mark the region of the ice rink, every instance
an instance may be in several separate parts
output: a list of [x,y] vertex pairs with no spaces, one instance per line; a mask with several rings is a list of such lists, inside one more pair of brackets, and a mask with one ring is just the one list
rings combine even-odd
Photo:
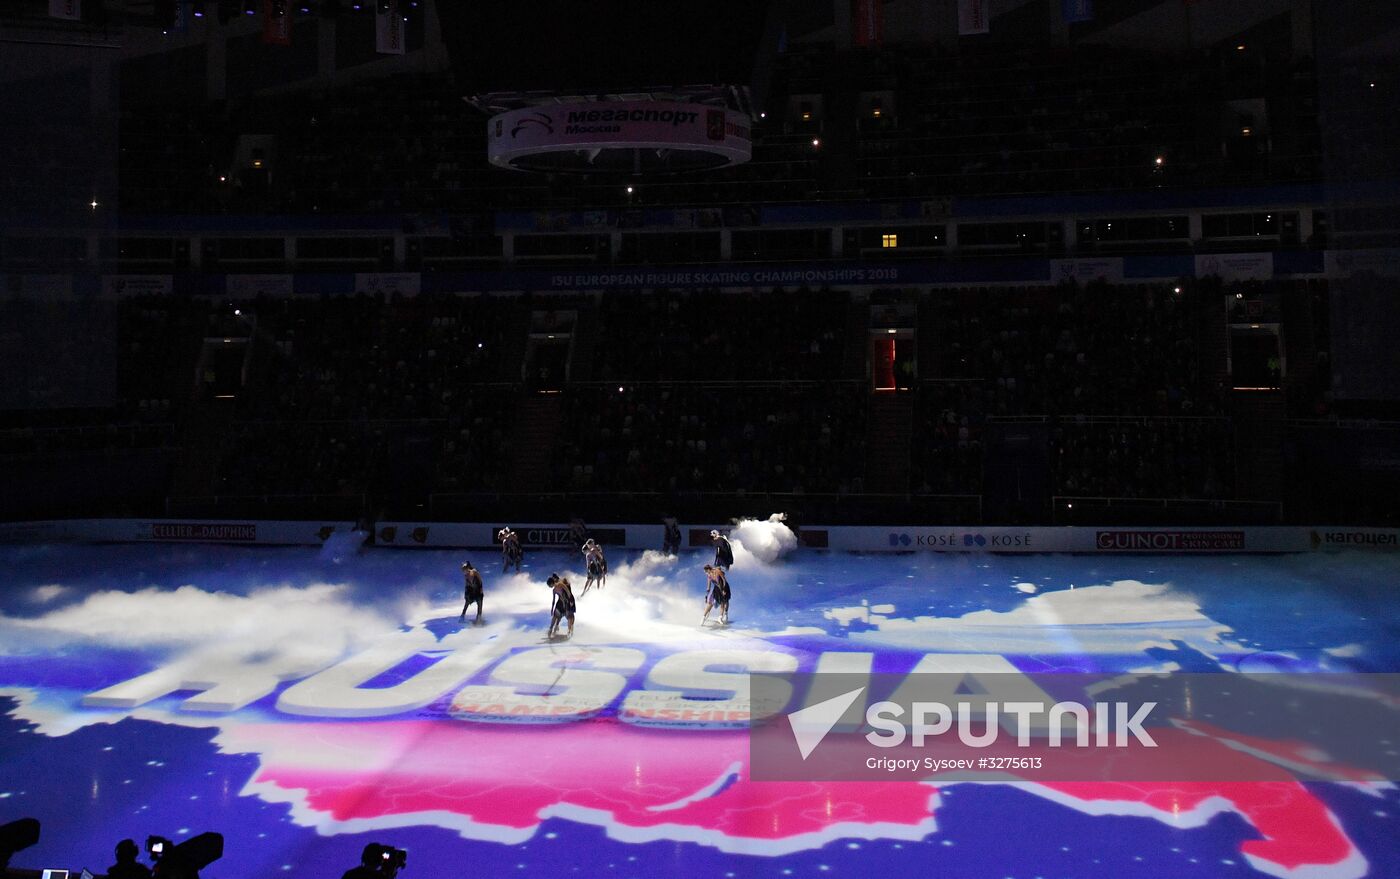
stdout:
[[[323,550],[157,545],[0,547],[0,821],[31,815],[43,820],[43,839],[14,866],[105,870],[117,839],[224,832],[227,851],[207,877],[340,876],[370,840],[409,849],[408,876],[694,876],[1219,877],[1223,876],[1382,877],[1400,876],[1400,794],[1388,784],[1350,781],[1344,771],[1307,783],[1086,784],[768,783],[748,779],[746,732],[709,708],[746,669],[811,670],[823,653],[871,652],[875,671],[906,672],[927,654],[995,655],[1022,671],[1400,672],[1400,555],[1353,553],[1270,556],[847,555],[804,550],[767,562],[741,549],[732,575],[731,625],[701,627],[705,554],[611,553],[607,587],[580,597],[575,637],[547,641],[549,573],[567,573],[579,593],[584,582],[579,556],[531,550],[522,573],[503,575],[494,553],[377,549],[335,558]],[[460,564],[470,557],[485,575],[485,626],[462,625]],[[693,702],[694,710],[646,715],[646,693]],[[1399,714],[1380,739],[1400,748]]]

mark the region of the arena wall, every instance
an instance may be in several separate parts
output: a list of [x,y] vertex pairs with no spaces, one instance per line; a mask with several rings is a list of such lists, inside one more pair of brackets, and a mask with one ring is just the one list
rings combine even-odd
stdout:
[[[1298,553],[1341,550],[1394,551],[1400,548],[1400,529],[1339,526],[1270,526],[1237,528],[1157,527],[972,527],[911,525],[907,526],[808,526],[797,529],[800,545],[805,550],[881,553],[887,552],[1176,554],[1195,553]],[[357,532],[350,522],[91,519],[0,524],[0,543],[107,542],[206,543],[321,546],[332,537],[344,546],[364,545],[408,549],[493,549],[501,523],[380,522],[369,532]],[[605,546],[636,550],[662,548],[662,524],[631,524],[589,525],[588,534]],[[510,523],[526,549],[572,548],[569,523]],[[709,530],[730,531],[730,524],[682,525],[683,545],[693,548],[709,547]]]

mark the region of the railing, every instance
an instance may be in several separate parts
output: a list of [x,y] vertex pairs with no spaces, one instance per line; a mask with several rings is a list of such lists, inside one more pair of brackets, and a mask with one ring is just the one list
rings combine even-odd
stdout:
[[986,418],[987,423],[1052,423],[1058,426],[1074,426],[1098,424],[1117,424],[1178,423],[1201,424],[1212,422],[1227,424],[1231,421],[1230,416],[1216,415],[1187,416],[1182,415],[1013,415],[1009,416],[990,416]]
[[1052,525],[1086,524],[1103,525],[1260,525],[1277,524],[1283,522],[1283,503],[1275,501],[1252,501],[1199,499],[1054,496],[1052,500]]
[[166,422],[156,423],[137,423],[102,425],[60,426],[24,426],[0,428],[0,440],[18,438],[57,436],[97,436],[106,437],[114,435],[127,434],[134,436],[140,433],[159,434],[172,437],[174,433],[174,424]]
[[0,428],[0,456],[168,447],[174,444],[175,425],[168,423],[136,424]]
[[834,385],[864,386],[869,384],[869,378],[797,379],[647,379],[642,380],[620,377],[608,380],[567,381],[566,387],[571,388],[647,387],[691,386],[704,387],[734,387],[764,389],[794,387],[822,387]]
[[1358,418],[1318,419],[1295,419],[1287,420],[1287,425],[1291,428],[1306,428],[1363,430],[1400,430],[1400,421]]
[[424,518],[434,521],[478,520],[488,513],[516,521],[561,521],[577,516],[585,519],[654,521],[667,514],[691,521],[723,521],[738,517],[763,517],[783,511],[799,522],[878,524],[915,521],[932,522],[981,523],[982,501],[981,495],[936,495],[854,493],[678,492],[646,492],[438,493],[430,496]]
[[362,493],[324,493],[320,494],[265,494],[168,497],[166,501],[166,516],[177,518],[289,518],[358,520],[368,514],[367,496]]

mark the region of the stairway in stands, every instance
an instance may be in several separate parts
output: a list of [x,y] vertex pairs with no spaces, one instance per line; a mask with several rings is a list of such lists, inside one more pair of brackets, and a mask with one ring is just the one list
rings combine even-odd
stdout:
[[[205,401],[193,403],[179,426],[179,452],[174,463],[169,492],[171,498],[203,498],[220,493],[220,486],[216,484],[219,463],[224,449],[222,439],[227,433],[231,417],[226,407]],[[171,510],[172,513],[178,514],[180,510]]]
[[1228,369],[1229,331],[1223,290],[1218,282],[1207,281],[1202,283],[1196,295],[1201,296],[1197,311],[1198,329],[1197,364],[1199,380],[1203,390],[1208,390],[1220,384],[1228,385],[1229,379]]
[[865,378],[867,374],[870,328],[870,309],[867,296],[854,293],[847,309],[846,324],[844,331],[844,346],[843,361],[840,374],[843,379]]
[[1311,294],[1306,288],[1289,288],[1282,297],[1282,345],[1286,365],[1285,390],[1298,394],[1300,399],[1306,399],[1316,379],[1318,354],[1316,343],[1316,331],[1313,320]]
[[1236,495],[1241,500],[1281,500],[1284,488],[1284,452],[1283,447],[1286,425],[1286,400],[1283,391],[1238,391],[1233,394],[1233,417],[1235,440],[1235,473]]
[[867,463],[866,490],[875,493],[904,494],[909,489],[913,411],[913,394],[906,392],[872,392],[869,397],[869,416],[867,422]]
[[601,318],[595,308],[583,307],[578,310],[577,318],[573,327],[568,372],[569,381],[584,382],[592,380],[597,345],[601,330]]
[[563,395],[559,393],[539,393],[524,391],[515,408],[517,414],[512,428],[510,455],[512,463],[511,490],[524,493],[545,491],[549,486],[554,454],[559,436],[559,426],[563,408]]

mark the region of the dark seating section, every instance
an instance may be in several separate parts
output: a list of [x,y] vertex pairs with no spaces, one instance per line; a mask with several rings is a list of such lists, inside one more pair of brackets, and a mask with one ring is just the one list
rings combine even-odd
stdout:
[[927,378],[971,380],[959,396],[969,413],[989,416],[1028,414],[1100,414],[1201,415],[1218,413],[1222,402],[1214,377],[1201,375],[1199,337],[1204,321],[1219,318],[1193,289],[1165,284],[1148,285],[1092,283],[1083,287],[1067,284],[1052,289],[1028,287],[934,291],[924,312],[924,325],[933,332],[934,362],[920,367]]
[[190,370],[209,319],[210,302],[204,299],[143,295],[124,300],[118,312],[118,353],[117,370],[120,405],[128,416],[140,421],[167,421],[175,417],[190,395]]
[[[864,198],[957,196],[1316,180],[1320,173],[1315,79],[1310,61],[1292,62],[1250,52],[1236,58],[1233,47],[1195,52],[1150,52],[1083,45],[1068,50],[1040,49],[947,52],[930,46],[900,46],[833,59],[826,49],[796,46],[778,57],[766,117],[756,122],[753,161],[701,177],[681,176],[650,181],[628,194],[617,182],[523,176],[489,167],[485,157],[486,117],[462,102],[464,90],[446,74],[410,74],[227,106],[130,106],[123,113],[121,131],[122,205],[137,212],[243,212],[308,213],[462,211],[512,207],[745,204],[829,198],[833,190]],[[840,119],[809,97],[857,88],[856,118]],[[274,136],[276,148],[247,141],[240,156],[238,135]],[[253,148],[264,150],[263,167],[250,166]]]
[[[1239,497],[1246,467],[1258,467],[1229,391],[1227,323],[1256,304],[1279,323],[1289,360],[1276,405],[1318,426],[1337,423],[1329,390],[1327,285],[1315,280],[1235,284],[1208,281],[946,289],[889,294],[915,304],[918,363],[907,390],[881,397],[864,374],[870,305],[846,290],[747,293],[668,290],[566,297],[535,294],[314,297],[267,296],[233,302],[201,297],[136,295],[116,305],[116,399],[107,407],[12,410],[0,414],[0,459],[18,469],[68,456],[164,449],[173,455],[168,484],[152,489],[174,498],[320,496],[358,499],[355,509],[425,503],[431,495],[605,494],[668,495],[774,494],[847,495],[888,491],[906,453],[911,494],[985,496],[1004,490],[1005,437],[1018,432],[1034,438],[1029,462],[1046,496],[1218,501]],[[540,316],[567,314],[569,377],[545,389],[523,381],[528,338]],[[873,425],[893,425],[888,401],[910,403],[908,450]],[[229,340],[245,345],[231,359],[215,356]]]
[[1202,348],[1202,331],[1211,320],[1221,321],[1221,303],[1193,285],[1093,283],[1083,287],[972,289],[933,292],[921,308],[921,330],[931,335],[922,348],[930,362],[920,365],[927,380],[918,391],[912,482],[922,492],[951,494],[980,492],[984,450],[983,435],[990,420],[1042,419],[1051,425],[1053,483],[1056,494],[1178,498],[1230,497],[1232,442],[1228,419],[1218,417],[1225,407],[1217,353]]
[[912,447],[911,484],[916,492],[927,494],[980,494],[982,487],[983,451],[983,432],[986,414],[981,405],[975,382],[927,382],[918,387]]
[[234,423],[219,437],[217,471],[212,494],[217,496],[284,495],[362,495],[369,487],[371,465],[383,439],[384,425],[348,422],[288,421],[252,421]]
[[[1080,45],[1072,50],[966,51],[956,56],[923,47],[901,47],[871,59],[864,74],[871,86],[894,82],[895,108],[883,107],[879,118],[866,114],[858,144],[862,186],[872,198],[926,194],[973,195],[1182,186],[1237,185],[1244,181],[1314,179],[1320,172],[1317,127],[1294,108],[1313,100],[1316,88],[1309,63],[1294,64],[1260,57],[1236,58],[1234,49],[1184,53],[1155,53]],[[1259,128],[1272,122],[1289,133],[1287,151],[1221,150],[1221,143],[1241,140],[1236,129],[1208,111],[1230,97],[1255,96],[1265,118],[1243,123]],[[822,82],[820,64],[809,62],[809,70],[793,78],[793,90],[803,89],[802,82]]]
[[482,296],[454,297],[402,297],[391,301],[381,297],[359,296],[346,298],[264,299],[245,310],[255,317],[261,355],[259,373],[243,408],[246,415],[270,419],[292,417],[312,419],[360,418],[379,419],[444,418],[462,410],[464,388],[512,379],[506,356],[506,322],[520,313],[519,300]]
[[1065,420],[1054,425],[1052,433],[1052,472],[1055,493],[1063,496],[1186,499],[1221,499],[1231,497],[1233,469],[1233,437],[1229,418],[1084,418]]
[[564,418],[562,442],[555,460],[554,481],[559,490],[657,492],[857,493],[863,490],[866,392],[861,382],[802,382],[791,384],[645,384],[626,387],[596,386],[571,390]]
[[594,376],[601,380],[654,380],[755,381],[836,379],[842,376],[851,304],[845,291],[803,290],[742,293],[667,291],[606,296],[599,302],[599,340],[595,350]]

